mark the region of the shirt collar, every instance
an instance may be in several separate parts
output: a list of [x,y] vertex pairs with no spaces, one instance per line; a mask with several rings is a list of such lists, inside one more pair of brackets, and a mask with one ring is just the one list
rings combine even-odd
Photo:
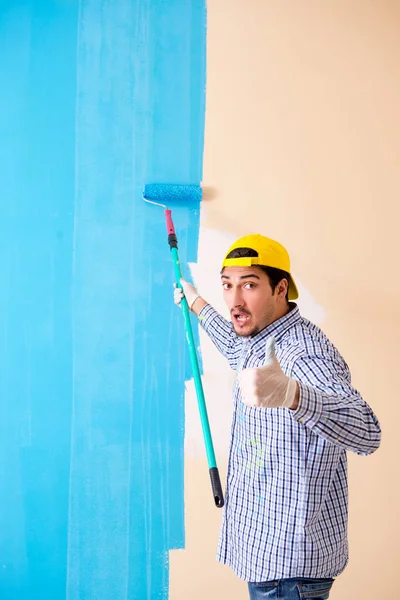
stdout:
[[247,338],[247,343],[255,352],[264,348],[265,342],[269,337],[273,336],[276,342],[278,342],[288,330],[301,320],[301,315],[298,307],[295,303],[291,302],[289,303],[291,310],[286,315],[275,321],[253,336]]

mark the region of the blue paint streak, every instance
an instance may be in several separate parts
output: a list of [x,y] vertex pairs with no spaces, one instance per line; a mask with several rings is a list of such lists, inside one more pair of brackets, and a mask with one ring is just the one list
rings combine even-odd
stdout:
[[[204,116],[205,61],[205,3],[190,0],[97,2],[88,0],[82,4],[78,50],[77,159],[74,278],[74,407],[71,473],[71,497],[68,600],[127,598],[155,600],[168,597],[168,550],[184,545],[183,477],[184,381],[187,372],[185,338],[181,316],[172,302],[173,267],[167,242],[163,210],[145,204],[141,197],[144,184],[153,181],[199,183],[201,178]],[[200,209],[182,207],[174,211],[182,259],[196,260]]]
[[69,462],[72,384],[72,332],[71,309],[73,208],[74,189],[77,8],[75,3],[33,2],[3,2],[0,23],[0,129],[1,201],[0,236],[0,393],[1,397],[0,432],[0,597],[9,600],[57,600],[65,597],[69,491]]
[[[0,15],[0,108],[2,184],[0,230],[0,359],[2,364],[0,418],[0,597],[10,600],[155,600],[168,597],[168,550],[184,546],[183,476],[184,378],[191,376],[181,315],[172,302],[173,269],[166,238],[163,210],[147,206],[140,197],[145,182],[199,183],[201,179],[204,124],[205,55],[205,2],[197,0],[66,0],[14,1]],[[200,209],[181,207],[173,209],[183,273],[189,278],[187,262],[196,261]]]

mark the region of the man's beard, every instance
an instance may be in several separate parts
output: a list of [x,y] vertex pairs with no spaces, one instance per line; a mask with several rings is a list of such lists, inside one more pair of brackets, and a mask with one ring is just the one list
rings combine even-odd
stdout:
[[247,332],[239,331],[237,331],[235,327],[234,327],[236,335],[240,337],[252,337],[259,333],[262,330],[258,327],[255,327],[251,330]]

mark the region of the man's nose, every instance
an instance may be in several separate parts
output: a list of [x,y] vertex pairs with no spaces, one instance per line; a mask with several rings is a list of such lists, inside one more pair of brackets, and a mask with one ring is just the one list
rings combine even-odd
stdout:
[[242,306],[243,304],[243,299],[242,295],[241,290],[240,288],[235,288],[237,289],[234,289],[232,300],[233,304],[233,308]]

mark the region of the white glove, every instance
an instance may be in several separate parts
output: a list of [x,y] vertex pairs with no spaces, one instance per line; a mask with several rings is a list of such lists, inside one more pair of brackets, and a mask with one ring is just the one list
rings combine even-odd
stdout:
[[262,367],[244,369],[238,376],[238,380],[241,391],[242,400],[246,405],[254,407],[274,408],[281,407],[291,408],[295,401],[298,386],[297,381],[285,375],[280,366],[275,354],[275,342],[273,337],[269,337],[266,343],[265,363]]
[[187,301],[190,311],[196,299],[200,297],[195,287],[186,281],[182,278],[180,281],[182,288],[177,287],[174,283],[175,290],[174,288],[174,301],[179,307],[181,304],[181,302],[184,296]]

